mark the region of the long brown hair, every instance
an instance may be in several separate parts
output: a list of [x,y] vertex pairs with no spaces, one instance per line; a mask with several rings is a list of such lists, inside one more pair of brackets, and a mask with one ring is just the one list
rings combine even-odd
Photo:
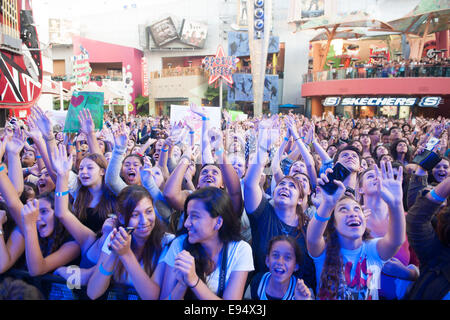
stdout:
[[[343,266],[343,262],[339,240],[337,231],[335,227],[335,223],[334,210],[328,223],[325,233],[326,243],[326,255],[322,271],[320,277],[320,284],[318,296],[321,300],[334,300],[338,298],[338,292],[340,285]],[[363,241],[370,239],[370,231],[367,227],[363,235]],[[358,203],[353,196],[344,195],[338,202],[346,199],[350,199]]]
[[[142,257],[145,273],[151,277],[158,264],[158,261],[162,251],[162,240],[166,232],[166,229],[164,225],[159,219],[156,213],[155,224],[148,239],[145,243],[143,250],[143,255]],[[136,185],[131,185],[126,187],[119,193],[117,202],[118,210],[123,219],[124,225],[127,226],[131,218],[133,212],[140,201],[147,198],[153,203],[152,199],[148,191],[144,187]],[[114,280],[119,283],[125,270],[123,265],[120,261],[115,271]],[[132,240],[132,249],[135,249],[135,244]]]
[[[98,214],[102,220],[106,220],[109,214],[115,212],[116,202],[115,197],[106,185],[103,176],[102,181],[102,196],[99,202],[95,208],[96,214]],[[79,190],[75,201],[73,205],[73,210],[72,210],[81,222],[85,222],[87,218],[87,209],[93,198],[90,192],[88,187],[83,186],[79,180],[78,181],[81,186]],[[98,166],[106,171],[107,166],[107,162],[104,156],[99,154],[87,154],[83,159],[87,158],[95,162]]]
[[[68,233],[60,221],[55,214],[54,219],[54,227],[53,231],[51,235],[45,238],[39,237],[39,243],[43,256],[45,257],[51,254],[59,249],[69,234]],[[40,195],[35,198],[40,201],[44,200],[50,203],[52,210],[54,210],[55,196],[53,192],[49,192]]]
[[[297,203],[296,208],[296,214],[298,218],[298,226],[297,228],[299,232],[297,238],[300,236],[300,232],[302,233],[304,237],[306,237],[305,228],[309,221],[309,219],[305,214],[303,211],[302,204]],[[277,185],[278,187],[278,185],[282,180],[287,178],[294,182],[294,183],[299,191],[299,199],[303,199],[304,197],[304,190],[302,184],[296,179],[292,176],[286,175],[288,176],[283,177]]]

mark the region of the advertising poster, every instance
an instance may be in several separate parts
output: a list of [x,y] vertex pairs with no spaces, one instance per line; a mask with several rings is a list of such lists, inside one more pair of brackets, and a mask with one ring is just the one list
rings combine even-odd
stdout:
[[173,22],[172,18],[168,17],[153,24],[149,28],[150,33],[155,44],[159,47],[164,45],[172,41],[179,39],[179,36],[176,28]]
[[316,18],[324,15],[324,0],[304,0],[302,1],[302,5],[301,18],[303,19]]
[[199,22],[184,19],[182,25],[180,35],[180,40],[184,43],[195,47],[202,48],[205,46],[206,38],[207,38],[208,28],[206,24]]

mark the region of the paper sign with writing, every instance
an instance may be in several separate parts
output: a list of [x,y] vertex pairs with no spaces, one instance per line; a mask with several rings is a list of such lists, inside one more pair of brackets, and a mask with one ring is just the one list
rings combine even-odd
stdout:
[[95,129],[100,130],[103,128],[104,99],[104,92],[74,92],[74,93],[71,99],[65,122],[64,132],[78,132],[80,129],[80,124],[78,118],[79,112],[83,109],[89,109],[93,120],[95,124]]

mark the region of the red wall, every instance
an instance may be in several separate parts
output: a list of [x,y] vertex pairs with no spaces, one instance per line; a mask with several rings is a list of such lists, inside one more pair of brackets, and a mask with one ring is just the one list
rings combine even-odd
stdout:
[[130,70],[134,84],[132,96],[132,102],[142,91],[142,74],[141,59],[143,56],[143,52],[137,49],[103,42],[79,37],[74,36],[73,41],[74,55],[77,55],[81,53],[80,46],[81,45],[89,52],[89,63],[114,63],[121,62],[123,67],[130,65]]
[[357,79],[333,80],[306,83],[302,85],[302,97],[321,96],[344,95],[434,95],[450,95],[450,78],[438,77],[428,77],[424,78],[387,78]]

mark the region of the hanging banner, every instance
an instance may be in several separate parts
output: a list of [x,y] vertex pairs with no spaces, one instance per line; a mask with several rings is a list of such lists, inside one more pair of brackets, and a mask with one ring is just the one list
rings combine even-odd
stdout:
[[89,54],[86,49],[80,46],[81,54],[72,57],[73,70],[71,78],[71,82],[74,83],[74,90],[81,90],[89,83],[92,70],[89,63]]
[[65,122],[64,128],[64,132],[74,133],[79,132],[80,128],[80,123],[78,119],[79,112],[83,109],[89,109],[93,120],[95,124],[95,129],[100,130],[103,128],[104,99],[104,92],[74,92],[72,97],[70,103]]

